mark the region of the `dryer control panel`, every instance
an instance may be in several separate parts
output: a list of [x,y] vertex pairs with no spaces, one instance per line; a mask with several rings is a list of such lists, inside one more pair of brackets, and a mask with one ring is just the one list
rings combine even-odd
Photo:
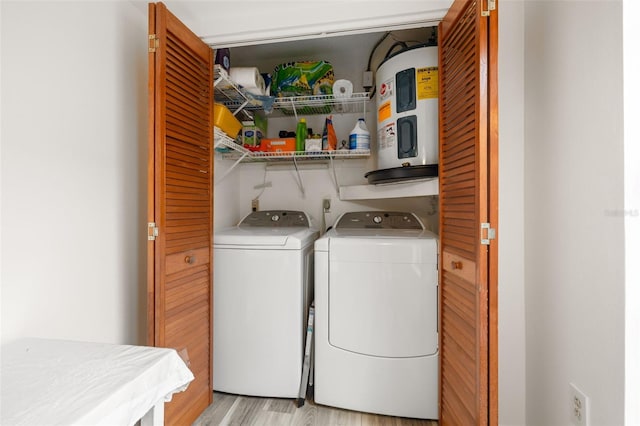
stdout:
[[366,211],[364,212],[351,212],[343,214],[336,224],[334,229],[393,229],[398,230],[402,229],[415,230],[425,230],[419,219],[413,213],[403,212],[375,211]]
[[241,227],[268,227],[272,228],[277,227],[310,227],[308,216],[303,212],[299,211],[281,210],[266,210],[253,212],[246,216],[239,225]]

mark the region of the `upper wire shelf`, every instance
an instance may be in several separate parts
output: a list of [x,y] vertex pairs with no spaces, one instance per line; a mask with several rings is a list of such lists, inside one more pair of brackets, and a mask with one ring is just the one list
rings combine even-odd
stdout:
[[358,113],[365,112],[365,106],[369,99],[369,93],[354,93],[348,98],[340,98],[333,95],[319,95],[275,98],[274,103],[274,109],[279,110],[286,115],[293,115],[296,110],[298,114],[310,114],[345,113]]
[[236,114],[241,110],[250,111],[260,110],[277,112],[283,115],[305,115],[339,113],[366,113],[366,105],[370,100],[369,92],[353,93],[349,98],[337,97],[333,95],[319,95],[284,97],[268,97],[270,102],[254,98],[251,94],[246,92],[231,80],[227,72],[219,65],[215,65],[214,72],[214,100],[224,105]]

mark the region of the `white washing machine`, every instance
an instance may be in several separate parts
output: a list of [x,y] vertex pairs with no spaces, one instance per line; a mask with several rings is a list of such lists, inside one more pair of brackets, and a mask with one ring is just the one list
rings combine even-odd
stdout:
[[436,235],[426,230],[417,217],[409,212],[348,212],[340,217],[333,228],[315,242],[315,362],[314,387],[316,403],[360,411],[403,417],[438,419],[438,374],[439,358],[438,335],[438,241]]
[[267,397],[296,398],[300,385],[308,308],[313,296],[313,244],[319,233],[310,226],[310,219],[304,212],[279,210],[253,212],[244,218],[238,226],[215,232],[214,239],[214,316],[213,386],[215,390],[229,393]]

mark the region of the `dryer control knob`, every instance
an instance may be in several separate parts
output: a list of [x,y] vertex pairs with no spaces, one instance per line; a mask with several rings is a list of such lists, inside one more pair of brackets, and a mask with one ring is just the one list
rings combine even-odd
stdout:
[[374,223],[378,224],[382,222],[382,217],[380,216],[374,216],[373,220],[374,222]]
[[280,217],[277,215],[275,214],[271,216],[271,221],[277,222],[278,220],[279,222]]

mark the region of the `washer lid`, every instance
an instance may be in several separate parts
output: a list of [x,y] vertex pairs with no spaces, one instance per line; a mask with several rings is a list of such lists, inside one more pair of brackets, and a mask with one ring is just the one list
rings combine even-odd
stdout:
[[329,251],[330,242],[332,239],[349,238],[364,240],[373,238],[378,239],[424,239],[437,240],[438,236],[432,232],[425,229],[423,224],[415,214],[406,212],[378,211],[362,211],[360,212],[347,212],[340,216],[333,227],[325,234],[315,242],[315,251]]
[[431,239],[438,238],[432,232],[424,230],[385,229],[336,229],[334,233],[330,236],[337,238],[376,238],[385,239],[420,238],[426,238]]
[[341,231],[346,229],[355,230],[423,230],[424,226],[416,216],[412,213],[407,212],[385,211],[362,211],[358,212],[348,212],[343,214],[336,222],[335,229]]
[[214,233],[214,246],[217,248],[226,248],[285,249],[300,249],[311,243],[317,238],[318,234],[316,229],[305,227],[292,227],[278,228],[256,227],[241,227],[240,226],[222,230]]
[[310,220],[307,214],[301,211],[285,210],[266,210],[251,213],[244,217],[236,227],[224,229],[214,233],[214,244],[218,249],[222,246],[229,246],[225,248],[248,248],[263,249],[267,248],[282,249],[299,249],[313,242],[318,237],[318,231],[310,227]]

